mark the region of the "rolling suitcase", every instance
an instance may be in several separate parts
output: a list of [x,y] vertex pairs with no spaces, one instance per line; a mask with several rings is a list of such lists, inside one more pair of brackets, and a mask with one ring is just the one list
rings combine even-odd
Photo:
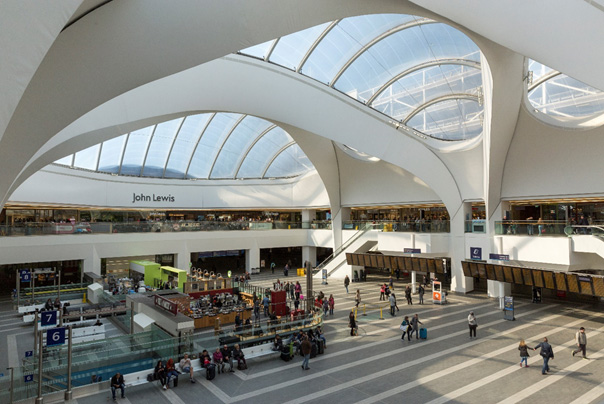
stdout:
[[427,339],[427,329],[425,328],[420,328],[420,333],[419,331],[420,339]]
[[314,342],[313,341],[311,351],[310,358],[313,358],[317,356],[318,351],[317,344]]
[[209,380],[213,380],[215,377],[216,373],[216,369],[215,364],[208,364],[206,370],[206,379]]
[[317,342],[318,355],[319,354],[323,354],[324,352],[324,345],[323,340],[319,339]]

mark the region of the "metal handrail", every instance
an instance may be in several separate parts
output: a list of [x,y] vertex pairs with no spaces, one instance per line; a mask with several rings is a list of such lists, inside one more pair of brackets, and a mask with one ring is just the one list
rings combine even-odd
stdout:
[[313,275],[319,272],[327,265],[338,255],[345,250],[367,232],[374,229],[376,225],[372,223],[365,223],[365,227],[361,229],[352,237],[339,247],[333,251],[330,255],[313,270]]

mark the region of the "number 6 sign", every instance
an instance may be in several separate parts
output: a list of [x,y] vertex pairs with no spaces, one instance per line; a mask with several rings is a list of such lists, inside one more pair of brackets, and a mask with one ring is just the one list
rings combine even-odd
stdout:
[[63,326],[62,328],[58,328],[50,329],[47,332],[47,338],[46,345],[49,346],[57,345],[61,345],[65,343],[65,329]]

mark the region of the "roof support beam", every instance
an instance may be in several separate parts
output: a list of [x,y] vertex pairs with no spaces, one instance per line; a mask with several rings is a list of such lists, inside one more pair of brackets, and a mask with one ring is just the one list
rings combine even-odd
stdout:
[[274,125],[271,125],[258,136],[256,138],[242,155],[234,173],[233,179],[236,179],[239,171],[243,163],[247,157],[249,153],[256,143],[266,134],[278,126]]
[[295,140],[285,145],[278,151],[277,152],[268,163],[263,171],[262,176],[261,178],[265,178],[265,176],[268,170],[276,158],[283,152],[291,146],[295,144]]
[[461,99],[479,102],[479,97],[476,95],[464,93],[459,94],[450,94],[435,98],[419,106],[413,111],[408,115],[402,123],[407,126],[407,122],[420,112],[425,109],[432,105],[442,102],[450,100],[454,100]]

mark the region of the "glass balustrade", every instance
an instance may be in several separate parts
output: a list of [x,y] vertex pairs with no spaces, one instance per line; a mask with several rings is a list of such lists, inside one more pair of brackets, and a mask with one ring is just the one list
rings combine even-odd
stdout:
[[331,229],[331,221],[294,222],[280,221],[265,222],[247,221],[165,221],[163,222],[103,222],[45,223],[20,223],[13,225],[0,225],[0,236],[30,236],[74,234],[106,234],[119,233],[180,232],[213,231],[251,230],[300,229]]
[[565,235],[566,221],[544,221],[518,220],[520,221],[512,220],[507,220],[505,221],[495,221],[495,234],[500,235],[517,235],[540,236],[560,236]]
[[450,233],[450,221],[444,220],[423,221],[417,220],[419,221],[347,221],[343,222],[343,230],[358,230],[363,229],[366,224],[373,224],[375,229],[387,232],[405,232],[428,233]]

